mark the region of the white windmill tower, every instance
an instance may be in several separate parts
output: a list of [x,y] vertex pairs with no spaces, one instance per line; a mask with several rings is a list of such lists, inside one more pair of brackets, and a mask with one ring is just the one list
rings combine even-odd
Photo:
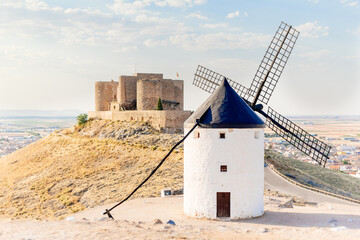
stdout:
[[232,219],[241,219],[262,216],[264,207],[263,201],[264,181],[264,123],[248,105],[231,87],[225,78],[218,88],[195,112],[184,124],[186,134],[198,120],[199,125],[185,141],[184,146],[184,214],[194,217],[216,218],[225,217]]

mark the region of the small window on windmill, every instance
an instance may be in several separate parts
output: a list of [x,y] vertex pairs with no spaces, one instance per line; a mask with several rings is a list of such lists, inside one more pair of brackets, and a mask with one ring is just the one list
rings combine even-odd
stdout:
[[224,132],[220,132],[220,139],[225,139],[225,133]]
[[259,131],[255,131],[254,136],[255,139],[259,139],[260,137],[260,132]]
[[221,165],[220,167],[220,171],[223,172],[227,172],[227,165]]
[[194,134],[194,138],[200,138],[200,132],[195,131]]

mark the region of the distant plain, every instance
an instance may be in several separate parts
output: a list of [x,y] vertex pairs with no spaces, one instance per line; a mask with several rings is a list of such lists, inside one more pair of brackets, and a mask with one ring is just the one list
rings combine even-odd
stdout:
[[[360,116],[334,116],[330,117],[316,116],[306,116],[304,117],[290,117],[289,119],[309,133],[311,134],[315,134],[319,137],[330,138],[332,143],[337,145],[344,144],[355,146],[360,146],[360,142],[356,142],[342,139],[348,137],[352,137],[360,139]],[[266,128],[265,133],[273,133],[270,129]]]

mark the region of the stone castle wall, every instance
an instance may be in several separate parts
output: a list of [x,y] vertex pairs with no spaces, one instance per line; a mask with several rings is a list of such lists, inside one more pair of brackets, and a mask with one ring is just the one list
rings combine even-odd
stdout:
[[[121,107],[122,107],[128,110],[133,110],[138,109],[137,107],[137,103],[138,99],[142,97],[142,92],[138,90],[137,82],[140,80],[162,80],[163,78],[163,74],[153,74],[141,73],[137,73],[132,76],[119,76],[118,101]],[[151,108],[152,111],[155,108]]]
[[126,109],[130,109],[135,110],[136,106],[137,90],[137,82],[138,78],[135,76],[121,76],[120,75],[119,80],[118,97],[119,95],[118,101],[121,107],[125,108]]
[[137,110],[152,110],[156,109],[158,100],[160,97],[162,100],[164,110],[183,110],[183,80],[170,80],[166,79],[158,80],[151,80],[146,79],[142,80],[137,80],[137,87],[138,91],[137,96]]
[[[95,118],[127,121],[136,120],[149,122],[152,126],[157,128],[182,129],[184,121],[190,116],[190,111],[183,111],[183,80],[179,80],[163,79],[163,74],[156,74],[138,73],[131,76],[119,76],[119,82],[95,82],[95,112],[89,112],[89,118]],[[155,111],[159,97],[162,99],[163,111]]]
[[102,112],[96,111],[92,111],[88,112],[89,118],[100,119],[104,119],[116,121],[139,121],[148,122],[152,126],[157,129],[165,128],[169,130],[170,132],[181,131],[183,127],[183,124],[186,119],[190,117],[192,111],[182,111],[176,110],[170,111],[172,110],[165,111],[148,110],[144,111],[100,111]]
[[113,101],[117,101],[117,96],[118,82],[114,82],[110,81],[112,82],[96,82],[95,85],[95,111],[109,111],[110,106],[109,103]]

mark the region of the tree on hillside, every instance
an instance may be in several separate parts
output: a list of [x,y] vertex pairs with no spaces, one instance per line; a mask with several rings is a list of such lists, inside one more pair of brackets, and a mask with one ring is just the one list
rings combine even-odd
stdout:
[[161,98],[159,98],[157,104],[157,109],[155,110],[163,110],[163,107]]
[[81,114],[77,116],[78,125],[80,126],[84,124],[88,121],[88,116],[85,112],[84,114]]

